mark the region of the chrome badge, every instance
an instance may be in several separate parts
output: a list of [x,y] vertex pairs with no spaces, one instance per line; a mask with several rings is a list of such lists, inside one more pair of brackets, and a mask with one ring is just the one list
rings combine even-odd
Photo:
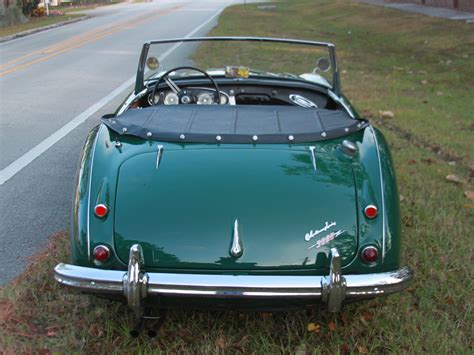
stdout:
[[313,231],[312,229],[309,233],[306,233],[305,237],[305,241],[309,241],[313,238],[321,233],[326,231],[331,228],[331,227],[336,226],[336,222],[329,223],[326,221],[324,227],[318,230]]

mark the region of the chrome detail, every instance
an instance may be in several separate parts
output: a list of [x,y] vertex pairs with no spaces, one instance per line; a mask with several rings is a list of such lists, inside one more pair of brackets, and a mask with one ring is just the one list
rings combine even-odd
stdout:
[[[94,213],[97,217],[102,218],[104,218],[108,213],[108,208],[106,204],[101,203],[94,205]],[[101,216],[97,215],[96,210],[98,207],[102,207],[106,209],[106,214],[103,216]]]
[[152,137],[152,132],[147,132],[146,136],[148,137]]
[[155,165],[156,169],[158,169],[159,166],[161,161],[163,150],[163,145],[158,145],[157,148],[156,167]]
[[357,149],[358,151],[357,145],[353,142],[348,140],[344,140],[341,145],[341,148],[344,153],[348,155],[353,156],[357,154]]
[[294,140],[294,136],[293,135],[289,135],[288,138],[289,141],[293,141]]
[[326,221],[324,227],[318,230],[312,230],[308,233],[306,233],[304,238],[307,242],[319,234],[326,231],[332,227],[337,225],[337,223],[336,222],[328,223],[328,221]]
[[323,138],[327,136],[327,133],[326,132],[322,132],[321,135]]
[[110,250],[106,245],[100,244],[102,245],[97,245],[94,249],[92,253],[94,256],[95,254],[96,249],[100,247],[101,248],[106,249],[110,257],[111,253],[110,255]]
[[239,230],[239,220],[235,218],[234,223],[232,241],[232,245],[230,251],[231,256],[238,258],[242,256],[243,252]]
[[347,127],[343,130],[347,133],[347,131],[348,133],[350,129]]
[[115,147],[119,148],[122,147],[122,143],[120,141],[116,140],[115,143]]
[[185,135],[183,134],[182,134],[178,137],[182,140],[186,139],[185,138]]
[[374,249],[376,252],[378,256],[378,251],[376,247],[372,245],[370,245],[365,247],[360,251],[360,253],[361,259],[366,263],[372,264],[376,263],[376,261],[372,262],[367,262],[367,261],[362,258],[364,257],[362,257],[365,251],[369,249]]
[[[321,284],[328,277],[322,276],[276,275],[271,276],[263,275],[235,275],[199,274],[147,273],[148,279],[148,295],[158,295],[162,294],[175,295],[199,295],[238,297],[276,297],[280,296],[293,297],[302,297],[309,296],[316,299],[320,298],[322,294]],[[60,284],[76,288],[85,291],[109,294],[123,294],[123,278],[126,272],[118,270],[109,270],[84,267],[60,263],[54,268],[54,277]],[[406,288],[414,276],[409,266],[398,270],[382,273],[346,275],[346,299],[360,299],[371,298],[378,295],[387,295],[401,291]]]
[[87,223],[86,229],[87,227],[87,252],[89,260],[91,257],[91,246],[90,227],[91,205],[91,195],[92,177],[94,161],[96,147],[99,135],[104,125],[102,124],[99,129],[96,135],[95,140],[92,147],[92,151],[90,167],[89,173],[88,192],[87,218],[86,225]]
[[216,138],[217,141],[221,141],[222,139],[223,138],[219,135],[217,135]]
[[202,93],[198,95],[197,102],[195,102],[199,105],[209,105],[214,103],[214,101],[213,96],[209,93],[205,92],[207,93]]
[[258,137],[259,136],[256,135],[252,136],[252,140],[255,141],[259,140],[258,139]]
[[295,105],[306,108],[318,108],[318,106],[313,102],[307,98],[303,96],[295,94],[291,94],[290,93],[289,98]]
[[128,268],[128,272],[123,277],[123,292],[127,300],[128,305],[135,313],[140,318],[143,314],[143,299],[147,296],[148,284],[149,279],[147,274],[141,270],[144,265],[144,259],[142,249],[139,244],[134,244],[130,249]]
[[181,99],[181,103],[184,104],[189,104],[191,102],[191,98],[187,95],[184,95]]
[[[136,244],[131,247],[128,271],[124,276],[122,271],[96,269],[63,264],[58,264],[55,269],[55,279],[61,284],[89,291],[94,291],[111,294],[123,291],[128,301],[129,306],[135,311],[138,316],[142,316],[143,300],[147,294],[156,295],[162,294],[228,297],[309,297],[320,298],[327,303],[330,311],[335,312],[339,310],[343,300],[347,298],[368,298],[378,295],[394,293],[406,288],[413,276],[411,270],[407,267],[392,272],[375,274],[357,275],[350,275],[345,278],[341,274],[341,261],[337,249],[331,248],[329,277],[309,276],[275,276],[229,275],[161,274],[154,273],[149,275],[142,272],[141,268],[144,264],[142,251],[140,246]],[[315,287],[315,281],[319,279],[321,288]],[[122,284],[119,280],[122,275]]]
[[[367,205],[364,209],[364,214],[367,218],[372,219],[378,216],[378,209],[375,205],[371,204]],[[373,217],[371,217],[367,216],[367,210],[369,209],[372,208],[376,210],[376,215]]]
[[[289,299],[294,298],[306,298],[316,301],[323,298],[331,302],[332,307],[336,303],[337,297],[343,294],[335,281],[342,282],[342,275],[337,272],[337,261],[331,256],[332,277],[325,276],[277,275],[235,275],[201,274],[145,273],[141,271],[137,274],[142,276],[139,290],[147,288],[140,296],[146,295],[155,296],[163,295],[178,296],[182,295],[234,298],[272,298],[281,297]],[[61,263],[54,268],[54,277],[60,284],[78,289],[83,291],[94,292],[105,295],[117,295],[124,294],[125,287],[124,280],[127,273],[119,270],[108,270],[70,265]],[[398,270],[380,273],[345,275],[345,300],[358,300],[372,298],[376,296],[393,294],[407,288],[414,275],[409,266]]]
[[374,130],[372,126],[369,126],[371,132],[372,132],[374,139],[375,142],[378,161],[381,191],[382,209],[382,256],[381,261],[383,264],[385,254],[386,252],[386,212],[385,207],[384,186],[384,182],[381,164],[381,160],[378,141]]
[[122,132],[125,133],[129,130],[125,127],[123,129],[122,127]]
[[328,95],[335,101],[339,104],[343,106],[343,107],[347,112],[350,116],[351,118],[355,119],[355,117],[350,107],[344,102],[342,98],[330,90],[328,90]]
[[176,93],[172,92],[169,92],[165,97],[164,102],[163,100],[164,105],[175,105],[179,104],[179,97]]
[[316,243],[312,245],[307,248],[308,250],[314,248],[315,246],[317,250],[318,249],[325,245],[326,245],[331,242],[335,239],[342,234],[346,232],[346,230],[338,229],[340,230],[334,231],[332,232],[323,237],[316,241]]
[[313,146],[309,146],[309,148],[311,155],[312,164],[315,171],[317,170],[317,166],[315,152],[315,148],[317,147]]
[[325,277],[321,284],[322,290],[322,298],[323,302],[327,303],[328,310],[331,312],[337,312],[340,310],[343,301],[346,297],[346,281],[344,277],[341,273],[341,258],[336,248],[331,248],[330,267],[329,276]]

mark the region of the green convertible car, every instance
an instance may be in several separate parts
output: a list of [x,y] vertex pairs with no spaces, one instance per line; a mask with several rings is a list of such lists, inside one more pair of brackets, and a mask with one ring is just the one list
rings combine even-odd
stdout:
[[392,161],[387,143],[382,134],[359,115],[342,94],[334,48],[330,43],[297,40],[247,37],[207,37],[151,41],[144,44],[139,61],[135,89],[114,114],[106,115],[87,137],[80,162],[74,195],[71,234],[71,264],[59,263],[54,270],[55,279],[61,284],[110,298],[123,298],[140,317],[145,306],[240,307],[255,309],[285,309],[323,304],[332,312],[338,311],[343,303],[391,294],[405,289],[412,278],[412,270],[400,265],[401,238],[399,200]]

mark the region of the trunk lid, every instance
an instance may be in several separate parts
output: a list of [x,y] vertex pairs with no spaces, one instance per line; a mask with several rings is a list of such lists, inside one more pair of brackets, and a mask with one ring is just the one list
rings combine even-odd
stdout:
[[[333,152],[316,152],[317,170],[314,169],[311,153],[302,149],[226,148],[193,149],[189,147],[180,150],[164,149],[160,165],[156,167],[157,153],[141,153],[124,161],[120,167],[115,206],[115,245],[117,254],[122,261],[127,262],[130,245],[140,243],[144,250],[145,263],[147,268],[248,271],[328,268],[327,256],[331,247],[337,246],[344,266],[351,261],[357,251],[357,226],[355,189],[351,163],[337,158]],[[239,222],[238,231],[243,252],[239,258],[230,255],[230,251],[234,237],[234,222],[237,218]]]

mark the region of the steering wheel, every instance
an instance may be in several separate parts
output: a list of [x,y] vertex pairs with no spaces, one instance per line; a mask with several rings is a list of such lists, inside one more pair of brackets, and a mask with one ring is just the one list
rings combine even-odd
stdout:
[[218,105],[221,101],[221,94],[217,83],[209,74],[202,70],[194,67],[188,66],[181,66],[183,67],[178,67],[170,69],[159,78],[155,85],[153,89],[152,96],[152,102],[156,105],[155,101],[155,97],[156,91],[160,84],[164,81],[175,94],[181,99],[183,95],[182,91],[179,87],[174,81],[169,78],[169,74],[176,71],[186,69],[196,71],[202,74],[210,80],[214,87],[214,89],[217,95],[217,101]]

